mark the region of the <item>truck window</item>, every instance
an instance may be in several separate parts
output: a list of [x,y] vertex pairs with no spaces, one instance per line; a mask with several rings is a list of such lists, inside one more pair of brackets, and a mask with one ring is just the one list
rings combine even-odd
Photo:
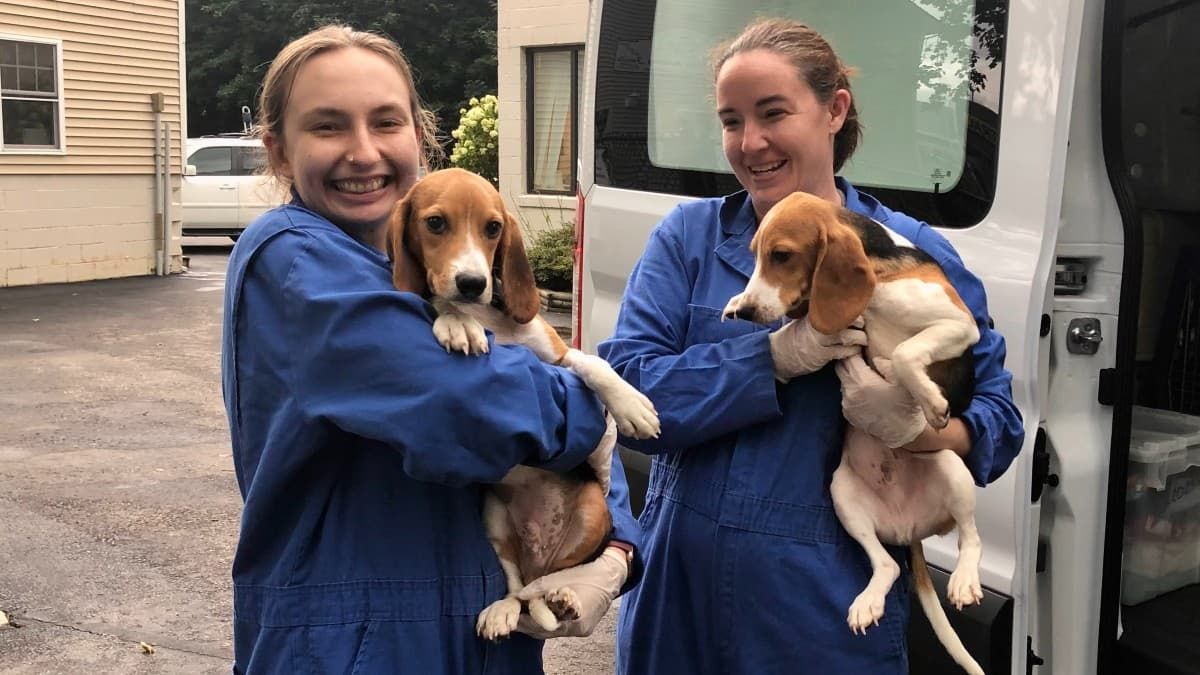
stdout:
[[595,134],[596,182],[614,187],[701,197],[723,195],[739,189],[723,156],[709,64],[710,51],[758,16],[789,16],[806,22],[829,38],[841,57],[860,72],[851,82],[866,131],[862,145],[841,173],[891,206],[938,226],[965,227],[980,222],[990,208],[994,193],[1007,2],[1003,0],[910,0],[906,2],[829,3],[812,0],[726,2],[722,0],[611,0],[605,3],[598,49]]

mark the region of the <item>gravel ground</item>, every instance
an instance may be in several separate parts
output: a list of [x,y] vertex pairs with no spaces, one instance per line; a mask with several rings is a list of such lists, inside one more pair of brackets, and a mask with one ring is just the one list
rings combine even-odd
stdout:
[[[185,241],[192,265],[188,274],[162,279],[152,277],[39,287],[0,289],[0,558],[0,608],[20,627],[0,626],[0,673],[18,675],[227,673],[231,655],[229,571],[240,511],[220,390],[219,339],[224,271],[229,249],[227,239],[198,239]],[[553,640],[546,650],[546,671],[552,675],[612,673],[613,615],[612,611],[592,638]]]

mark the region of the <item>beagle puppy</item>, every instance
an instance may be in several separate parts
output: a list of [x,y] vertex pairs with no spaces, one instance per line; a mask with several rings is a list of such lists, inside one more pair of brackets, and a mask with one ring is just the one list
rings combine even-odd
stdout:
[[[567,347],[552,326],[538,315],[540,300],[517,221],[506,209],[494,185],[472,172],[455,168],[433,172],[416,183],[394,209],[389,226],[389,248],[396,288],[427,296],[439,313],[432,327],[436,338],[446,349],[475,355],[489,351],[485,328],[493,332],[498,343],[525,345],[545,362],[569,368],[600,396],[620,432],[636,439],[657,436],[661,426],[651,401],[619,377],[603,359]],[[565,475],[519,465],[485,492],[483,515],[486,529],[506,576],[509,595],[484,609],[477,622],[478,635],[494,641],[514,631],[523,607],[514,596],[528,581],[593,559],[607,542],[612,523],[597,471],[606,473],[609,467],[581,467]],[[529,615],[546,630],[555,630],[559,620],[577,619],[578,601],[570,592],[560,591],[529,603]]]
[[[910,391],[931,427],[942,428],[969,404],[974,388],[974,368],[969,348],[980,339],[977,323],[936,261],[876,222],[808,193],[796,192],[779,202],[765,215],[751,243],[757,264],[744,292],[730,299],[723,314],[761,323],[806,316],[814,329],[825,334],[838,333],[861,318],[868,342],[864,356],[884,378]],[[891,448],[862,431],[848,427],[841,462],[832,479],[831,495],[839,520],[869,556],[874,572],[865,590],[850,605],[847,621],[852,631],[862,632],[882,618],[886,594],[899,575],[899,567],[881,543],[911,546],[914,581],[922,608],[947,652],[968,672],[983,674],[952,629],[936,595],[925,564],[922,539],[958,528],[959,558],[948,585],[948,598],[958,609],[983,600],[978,569],[983,548],[974,520],[975,496],[973,480],[962,459],[951,450],[923,453]]]

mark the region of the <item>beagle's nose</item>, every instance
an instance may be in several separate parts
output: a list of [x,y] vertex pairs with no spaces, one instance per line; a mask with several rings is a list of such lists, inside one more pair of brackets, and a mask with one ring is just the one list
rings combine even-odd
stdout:
[[455,282],[460,295],[465,299],[475,299],[481,296],[485,289],[487,281],[484,276],[462,273],[455,276]]

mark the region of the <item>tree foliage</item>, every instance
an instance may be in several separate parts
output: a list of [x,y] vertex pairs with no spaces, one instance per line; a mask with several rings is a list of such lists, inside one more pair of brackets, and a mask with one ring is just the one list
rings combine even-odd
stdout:
[[261,0],[253,3],[236,0],[185,0],[186,12],[188,124],[190,135],[242,130],[240,107],[246,105],[257,115],[257,97],[263,76],[276,53],[289,41],[314,28],[331,23],[346,23],[357,29],[376,31],[397,40],[414,67],[418,91],[428,106],[437,113],[444,138],[458,124],[458,110],[479,93],[496,90],[496,0],[392,0],[386,4],[356,0]]

